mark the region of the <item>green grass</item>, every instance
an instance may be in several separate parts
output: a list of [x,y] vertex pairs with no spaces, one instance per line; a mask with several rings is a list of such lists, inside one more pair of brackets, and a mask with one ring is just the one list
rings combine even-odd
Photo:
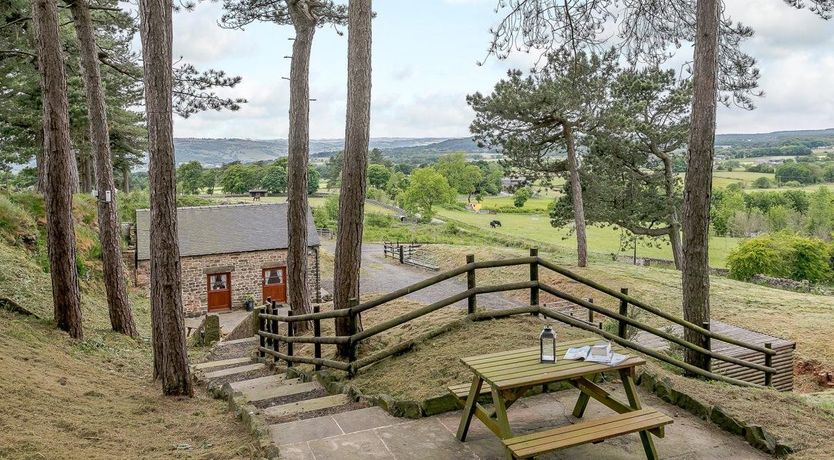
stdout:
[[[245,197],[226,197],[222,195],[215,195],[213,196],[205,196],[202,198],[207,198],[214,204],[250,204],[255,203],[259,204],[276,203],[285,203],[288,199],[284,196],[274,196],[264,197],[255,202],[251,198]],[[375,212],[389,214],[393,214],[393,211],[372,203],[366,203],[365,208],[366,212]],[[318,197],[314,196],[308,198],[309,204],[312,208],[323,206],[327,197]]]
[[[438,214],[439,219],[445,218],[476,226],[486,232],[491,232],[513,237],[519,237],[552,245],[575,251],[576,247],[575,236],[566,228],[555,228],[550,225],[549,218],[542,214],[480,214],[464,211],[441,209]],[[604,254],[620,254],[629,256],[633,254],[631,247],[624,251],[621,251],[620,232],[610,227],[589,226],[587,230],[589,251]],[[710,243],[710,262],[713,267],[726,267],[726,258],[730,251],[738,245],[740,238],[712,237]],[[656,244],[638,243],[637,256],[672,260],[671,249],[666,240],[657,240]],[[495,219],[501,220],[502,226],[493,230],[488,223]]]

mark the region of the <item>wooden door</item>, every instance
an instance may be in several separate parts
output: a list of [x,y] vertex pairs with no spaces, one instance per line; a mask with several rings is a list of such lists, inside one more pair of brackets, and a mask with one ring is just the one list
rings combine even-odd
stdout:
[[207,275],[207,287],[208,311],[212,311],[227,310],[231,309],[231,273],[218,273]]
[[262,274],[262,283],[263,289],[262,299],[265,303],[268,297],[277,302],[286,302],[287,298],[286,285],[286,267],[276,267],[274,268],[263,269]]

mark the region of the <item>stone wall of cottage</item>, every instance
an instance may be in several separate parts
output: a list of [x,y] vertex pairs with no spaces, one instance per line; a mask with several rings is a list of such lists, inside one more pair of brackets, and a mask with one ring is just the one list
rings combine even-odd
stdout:
[[[250,294],[255,298],[256,303],[260,303],[262,298],[262,269],[286,266],[286,249],[249,252],[181,257],[182,287],[182,299],[185,316],[199,316],[207,313],[207,274],[231,272],[232,309],[242,309],[245,297]],[[320,277],[315,250],[311,249],[308,256],[308,284],[313,302],[316,300],[316,293],[319,288]],[[149,287],[150,260],[139,261],[134,274],[137,286]]]

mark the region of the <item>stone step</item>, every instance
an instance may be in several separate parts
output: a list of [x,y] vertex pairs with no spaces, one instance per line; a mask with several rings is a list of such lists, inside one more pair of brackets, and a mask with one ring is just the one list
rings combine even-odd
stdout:
[[239,339],[227,341],[221,341],[215,344],[215,347],[220,347],[231,346],[241,344],[245,344],[250,343],[254,344],[258,343],[259,337],[249,337],[247,338]]
[[253,402],[305,393],[322,389],[322,386],[316,382],[308,382],[291,385],[277,385],[268,384],[247,389],[241,391],[249,401]]
[[213,379],[235,375],[242,374],[254,371],[264,369],[266,366],[262,363],[254,363],[248,365],[233,367],[225,369],[205,373],[204,377],[207,379]]
[[247,357],[241,357],[239,358],[234,358],[214,361],[210,361],[196,364],[192,366],[192,369],[197,370],[204,370],[213,368],[239,364],[251,363],[252,362],[251,358]]
[[240,392],[260,386],[277,386],[292,385],[302,382],[297,378],[288,380],[284,374],[275,374],[256,378],[228,383],[229,387],[234,391]]
[[345,405],[349,403],[350,399],[347,395],[341,394],[300,401],[277,406],[270,407],[262,410],[264,415],[272,417],[281,417],[295,415],[303,413]]
[[270,425],[269,430],[271,438],[276,445],[284,446],[289,444],[300,443],[368,430],[410,422],[406,419],[399,419],[390,415],[379,407],[369,407],[334,414]]

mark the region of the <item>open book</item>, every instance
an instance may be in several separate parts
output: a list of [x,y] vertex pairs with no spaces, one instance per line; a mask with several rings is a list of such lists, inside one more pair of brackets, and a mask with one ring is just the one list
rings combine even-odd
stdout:
[[615,366],[630,357],[613,352],[610,342],[602,342],[597,344],[580,347],[569,348],[566,352],[564,359],[569,360],[582,360]]

